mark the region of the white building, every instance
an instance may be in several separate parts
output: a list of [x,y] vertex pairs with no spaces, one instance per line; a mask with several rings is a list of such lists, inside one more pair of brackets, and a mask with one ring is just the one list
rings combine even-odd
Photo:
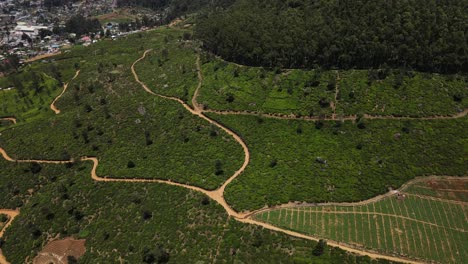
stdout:
[[48,29],[48,27],[44,26],[37,26],[21,25],[17,25],[14,30],[15,31],[15,35],[20,36],[22,36],[24,33],[30,36],[31,37],[37,36],[39,34],[39,30],[42,29]]

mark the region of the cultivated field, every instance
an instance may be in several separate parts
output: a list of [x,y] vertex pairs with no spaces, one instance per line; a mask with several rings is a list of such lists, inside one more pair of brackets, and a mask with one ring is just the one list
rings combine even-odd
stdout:
[[[434,89],[429,101],[412,92],[423,73],[406,74],[400,90],[408,92],[377,91],[383,82],[386,88],[398,71],[390,72],[387,80],[374,80],[365,86],[366,74],[345,73],[340,71],[267,69],[246,67],[222,61],[202,51],[188,29],[159,28],[154,30],[130,35],[115,41],[101,41],[88,47],[77,46],[49,60],[33,62],[7,77],[0,78],[0,86],[15,88],[0,92],[0,155],[0,198],[0,211],[10,216],[12,226],[2,228],[3,252],[11,263],[22,263],[35,257],[49,241],[66,238],[85,239],[86,252],[80,260],[85,263],[137,263],[159,256],[174,263],[198,262],[225,263],[386,263],[405,260],[402,256],[418,257],[441,262],[459,262],[465,255],[465,185],[434,181],[429,185],[416,183],[404,189],[405,198],[390,197],[374,203],[344,204],[265,211],[253,217],[282,227],[277,228],[252,218],[251,210],[295,201],[308,202],[341,202],[360,201],[384,192],[420,175],[466,175],[466,136],[461,128],[467,126],[463,83],[459,76],[431,76],[442,83]],[[390,102],[385,111],[371,109],[358,105],[374,99],[373,94]],[[321,237],[347,244],[330,243],[320,257],[312,253],[317,239]],[[348,78],[355,80],[358,98],[342,98]],[[441,97],[444,103],[428,109],[433,99]],[[364,113],[354,113],[352,107],[365,109]],[[457,94],[446,93],[444,86]],[[309,235],[291,232],[290,228]],[[227,109],[241,112],[214,111]]]
[[267,210],[255,215],[255,219],[289,229],[362,248],[379,251],[387,254],[403,256],[441,263],[463,263],[467,258],[468,233],[467,202],[467,190],[468,178],[461,179],[435,179],[419,181],[391,194],[384,198],[369,202],[342,205],[338,204],[331,205],[303,206]]

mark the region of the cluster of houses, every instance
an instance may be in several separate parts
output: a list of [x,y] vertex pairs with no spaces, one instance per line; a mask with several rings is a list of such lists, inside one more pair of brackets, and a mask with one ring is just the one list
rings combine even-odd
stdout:
[[29,7],[22,5],[23,1],[13,0],[0,0],[0,33],[0,45],[2,49],[0,52],[0,61],[2,61],[10,55],[16,55],[20,58],[22,62],[32,57],[59,52],[60,49],[74,44],[89,45],[97,41],[104,36],[114,39],[120,36],[129,34],[120,32],[119,24],[113,22],[105,24],[100,32],[96,32],[90,35],[82,36],[78,36],[75,34],[59,35],[56,29],[64,28],[67,20],[78,12],[82,13],[86,16],[93,16],[113,11],[112,1],[106,0],[82,1],[75,2],[71,5],[49,10],[42,6],[44,0],[29,0]]

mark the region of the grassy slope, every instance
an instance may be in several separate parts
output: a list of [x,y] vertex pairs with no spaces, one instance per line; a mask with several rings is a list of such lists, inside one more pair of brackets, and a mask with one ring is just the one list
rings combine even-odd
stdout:
[[254,209],[269,205],[298,201],[318,202],[323,201],[358,201],[386,192],[388,187],[398,187],[406,181],[417,176],[428,175],[466,175],[466,138],[463,128],[468,126],[468,119],[427,121],[367,120],[365,129],[360,129],[354,124],[350,122],[341,123],[325,122],[323,128],[317,129],[313,122],[264,119],[252,116],[222,116],[213,114],[211,116],[232,128],[242,136],[251,150],[251,162],[245,173],[228,186],[226,192],[227,201],[238,210]]
[[[40,159],[67,159],[72,156],[76,159],[82,156],[97,156],[102,161],[97,173],[104,176],[162,178],[192,184],[210,189],[216,188],[238,169],[242,164],[243,154],[241,147],[223,131],[192,115],[176,102],[159,98],[148,94],[134,81],[130,71],[131,64],[140,56],[145,48],[152,46],[148,41],[163,42],[165,30],[149,33],[145,39],[135,35],[118,42],[105,41],[93,46],[89,49],[78,48],[68,56],[81,56],[80,63],[81,72],[78,78],[70,84],[69,89],[56,105],[62,110],[61,115],[45,114],[49,118],[18,125],[6,130],[0,138],[0,144],[14,157],[21,159],[31,158]],[[221,161],[223,174],[215,175],[215,166],[217,161]],[[128,162],[134,162],[135,168],[128,168]],[[138,40],[147,47],[135,45]]]
[[74,64],[80,61],[76,58],[70,58],[66,60],[61,60],[62,56],[53,57],[54,61],[42,62],[36,62],[25,67],[18,72],[9,76],[0,78],[0,87],[6,88],[9,87],[15,87],[11,90],[6,90],[0,91],[0,100],[2,104],[0,108],[0,117],[7,116],[15,116],[20,121],[28,121],[40,119],[52,115],[49,106],[55,96],[61,93],[62,89],[62,82],[67,82],[74,74]]
[[[18,203],[10,201],[25,201],[20,214],[7,231],[5,237],[6,241],[2,248],[10,263],[21,263],[28,257],[33,258],[47,240],[48,236],[86,238],[87,252],[79,262],[84,263],[111,263],[118,262],[120,257],[128,263],[142,263],[145,249],[152,251],[161,245],[170,255],[169,263],[193,262],[213,262],[216,255],[216,263],[270,263],[274,262],[291,263],[341,263],[345,262],[378,263],[365,258],[347,254],[341,250],[330,248],[323,257],[312,257],[311,251],[315,243],[264,230],[255,226],[241,224],[227,217],[222,208],[213,202],[206,205],[202,204],[203,195],[177,187],[155,184],[98,183],[91,181],[89,173],[91,167],[89,163],[78,163],[69,169],[62,165],[42,165],[42,171],[33,175],[30,170],[30,164],[18,164],[7,162],[1,159],[0,181],[13,188],[0,188],[0,196],[9,198],[0,200],[0,208],[14,208]],[[149,212],[153,216],[147,220],[143,219],[143,212]],[[28,194],[28,188],[33,192],[32,196]]]
[[[200,94],[199,102],[211,109],[240,111],[245,110],[269,113],[293,114],[305,116],[331,115],[333,111],[328,105],[321,106],[318,101],[330,102],[334,101],[335,89],[334,80],[338,80],[339,93],[336,114],[341,115],[370,114],[375,115],[398,115],[409,116],[454,115],[468,106],[466,86],[466,76],[455,75],[451,76],[413,72],[403,76],[399,87],[393,88],[400,74],[399,70],[390,71],[387,77],[383,80],[378,80],[368,83],[368,70],[361,70],[339,71],[339,79],[336,71],[298,70],[286,70],[278,73],[261,68],[244,67],[222,61],[218,59],[207,59],[203,66],[204,84]],[[235,98],[231,103],[227,100],[229,93]]]
[[[261,68],[243,67],[216,59],[203,65],[204,84],[200,92],[199,102],[211,109],[244,111],[243,110],[266,112],[264,113],[281,113],[285,114],[296,113],[300,113],[303,115],[310,115],[331,114],[331,109],[327,107],[322,108],[319,103],[320,99],[324,98],[329,102],[333,100],[334,96],[334,86],[330,91],[326,86],[330,80],[336,79],[336,74],[333,72],[326,72],[320,75],[315,71],[301,71],[297,70],[287,71],[279,74]],[[307,83],[313,83],[313,79],[320,81],[315,88]],[[226,101],[230,93],[234,98],[233,102]]]
[[136,65],[136,69],[139,74],[141,80],[147,84],[154,92],[161,94],[180,98],[191,105],[191,99],[198,84],[198,78],[196,66],[197,55],[195,49],[195,43],[183,41],[179,39],[182,32],[189,33],[189,31],[177,30],[166,33],[164,37],[160,37],[152,46],[153,50],[144,61]]
[[[452,115],[463,110],[468,107],[466,83],[466,76],[446,76],[437,74],[415,73],[413,77],[409,76],[404,76],[401,87],[395,88],[393,85],[398,77],[398,73],[391,74],[384,81],[375,81],[369,86],[367,80],[367,71],[353,70],[341,73],[340,92],[340,98],[337,109],[337,113],[346,115],[364,113],[375,115],[415,116]],[[453,96],[459,96],[463,101],[456,101]]]

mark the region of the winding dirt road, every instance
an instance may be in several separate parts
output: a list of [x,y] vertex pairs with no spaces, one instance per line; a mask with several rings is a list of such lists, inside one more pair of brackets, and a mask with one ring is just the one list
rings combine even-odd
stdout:
[[[7,215],[8,219],[6,223],[2,229],[0,231],[0,238],[3,237],[5,231],[12,223],[15,218],[19,215],[20,211],[18,210],[12,210],[4,209],[0,209],[0,215]],[[9,264],[2,252],[0,248],[0,264]]]
[[17,119],[13,117],[4,117],[0,118],[0,120],[4,120],[12,122],[14,124],[18,123],[17,122]]
[[[186,110],[223,130],[237,141],[242,147],[245,155],[243,165],[220,187],[216,190],[210,191],[197,187],[166,180],[150,179],[122,178],[99,177],[96,172],[100,161],[95,157],[82,157],[80,161],[90,161],[94,163],[91,172],[92,179],[99,182],[115,182],[138,183],[155,183],[166,184],[184,188],[203,193],[221,205],[226,210],[227,214],[242,223],[257,225],[270,230],[284,233],[291,236],[304,239],[318,241],[319,238],[284,229],[265,223],[255,220],[251,217],[256,213],[279,208],[288,208],[287,206],[297,205],[292,203],[275,207],[261,209],[253,212],[240,213],[233,210],[229,205],[224,198],[224,191],[227,185],[229,184],[243,172],[249,163],[250,159],[250,153],[248,148],[244,141],[233,131],[208,117],[203,113],[210,112],[220,113],[216,111],[201,109],[196,100],[200,89],[202,85],[203,78],[201,73],[199,57],[197,59],[197,66],[199,83],[192,99],[193,109],[179,98],[161,95],[154,92],[145,85],[139,78],[135,70],[135,65],[146,57],[151,50],[146,50],[141,57],[132,64],[131,70],[137,83],[139,83],[146,92],[164,99],[172,100],[181,104]],[[372,251],[359,249],[348,245],[333,241],[326,241],[330,246],[337,247],[350,252],[375,258],[388,259],[386,260],[409,263],[423,263],[402,257],[391,256]],[[0,152],[6,161],[25,163],[31,162],[55,164],[61,164],[75,162],[71,160],[17,160],[10,157],[3,148],[0,148]],[[9,218],[8,227],[20,211],[13,210],[0,210],[0,212],[8,212]],[[465,117],[468,111],[466,110],[455,117],[414,118],[423,120],[434,119],[442,119]],[[385,198],[395,193],[393,192],[373,198],[369,200],[352,204],[356,205]],[[51,105],[51,109],[57,114],[61,112],[53,106],[57,99],[65,92],[67,85],[64,85],[64,91],[54,101]],[[283,119],[299,119],[294,117],[287,117],[268,115],[264,117],[269,117]],[[0,264],[8,263],[0,251]],[[416,179],[402,186],[400,189],[404,190],[408,184],[421,179]],[[221,114],[239,114],[239,112],[221,112]],[[0,236],[1,238],[7,227],[6,225],[1,231]],[[348,117],[349,120],[356,120],[356,117]],[[318,119],[309,119],[301,118],[301,120],[320,120]],[[79,72],[78,70],[72,80],[78,76]],[[376,119],[381,117],[374,117],[368,119]],[[250,115],[259,115],[250,113],[245,112]],[[385,117],[385,119],[393,119],[391,118]]]
[[55,104],[57,101],[57,100],[61,98],[66,91],[70,82],[77,78],[80,72],[80,70],[77,70],[74,76],[69,82],[64,84],[63,86],[63,90],[53,101],[50,106],[50,108],[56,113],[54,114],[59,114],[60,112],[60,110],[56,108]]

